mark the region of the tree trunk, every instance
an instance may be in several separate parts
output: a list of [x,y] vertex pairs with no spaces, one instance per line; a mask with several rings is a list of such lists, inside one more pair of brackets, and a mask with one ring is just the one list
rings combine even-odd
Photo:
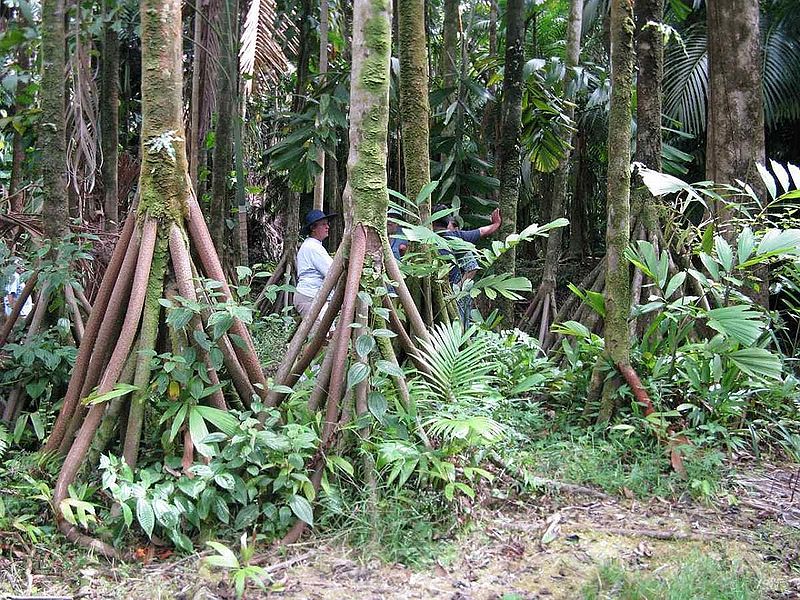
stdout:
[[[424,16],[424,0],[398,0],[398,46],[400,61],[400,121],[404,162],[405,190],[407,197],[413,200],[430,181],[429,134],[428,63]],[[426,201],[420,208],[420,216],[423,221],[430,215],[430,202]]]
[[[709,88],[708,113],[706,139],[706,179],[719,185],[736,184],[737,179],[751,186],[759,197],[764,197],[765,189],[755,166],[766,162],[762,77],[762,55],[760,40],[758,0],[709,0],[706,5]],[[716,200],[713,206],[713,215],[716,219],[716,226],[730,244],[734,241],[736,234],[731,211],[723,200]],[[758,289],[750,292],[752,299],[765,308],[769,307],[769,270],[765,267],[758,267],[753,274],[760,282]]]
[[[340,431],[349,424],[350,412],[343,404],[346,392],[345,376],[348,372],[348,363],[373,361],[374,351],[361,358],[351,355],[349,348],[356,324],[371,324],[358,330],[369,335],[368,326],[385,327],[385,323],[368,306],[386,303],[395,317],[396,310],[387,297],[377,298],[378,291],[384,284],[384,271],[396,285],[396,290],[415,335],[426,341],[428,334],[391,253],[386,234],[386,216],[388,204],[387,175],[387,136],[389,105],[391,7],[387,0],[356,0],[353,10],[353,64],[351,73],[349,153],[347,165],[348,179],[343,197],[347,219],[345,237],[314,303],[296,331],[275,377],[275,383],[292,386],[319,352],[335,317],[338,323],[318,373],[308,405],[311,410],[323,411],[319,450],[309,462],[310,478],[315,489],[319,488],[325,467],[324,456],[334,445]],[[304,521],[298,521],[283,539],[282,543],[294,543],[305,529]],[[274,405],[281,401],[283,392],[275,391],[268,396],[267,405]],[[388,352],[384,359],[397,364],[391,346],[383,344],[380,352]],[[373,303],[364,302],[357,311],[356,304],[364,291],[374,298]],[[394,330],[402,340],[408,340],[413,355],[413,343],[401,326]],[[355,390],[363,409],[366,381]],[[329,307],[316,325],[318,314],[332,291]],[[398,398],[403,398],[403,378],[397,378]],[[366,473],[366,481],[372,481],[371,474]],[[368,436],[368,431],[361,429],[362,436]],[[306,344],[309,332],[313,338]]]
[[[320,79],[324,81],[328,68],[328,45],[329,13],[328,0],[320,0],[320,38],[319,61],[319,71]],[[315,209],[323,210],[325,193],[325,180],[326,158],[324,150],[318,150],[316,159],[321,169],[315,178],[314,197],[314,201],[313,205]]]
[[633,0],[611,0],[611,81],[612,89],[609,113],[608,148],[608,172],[606,244],[605,343],[605,354],[617,367],[630,365],[630,341],[628,323],[630,311],[630,281],[628,263],[624,256],[630,237],[630,165],[632,80],[634,56],[633,47]]
[[[174,281],[173,289],[190,302],[197,302],[195,279],[204,276],[218,281],[224,303],[233,300],[209,232],[191,188],[183,127],[181,6],[180,0],[141,0],[140,12],[142,27],[142,113],[140,191],[140,203],[129,216],[111,260],[85,330],[64,402],[45,449],[67,452],[52,496],[58,525],[67,538],[111,557],[119,557],[116,550],[71,526],[64,518],[61,506],[84,462],[107,408],[102,402],[87,407],[79,402],[95,389],[99,396],[113,390],[121,378],[126,364],[136,363],[133,377],[142,394],[131,399],[124,437],[124,457],[134,469],[139,447],[150,376],[150,363],[160,327],[169,327],[159,305],[167,280]],[[224,334],[217,343],[227,371],[244,405],[248,407],[254,392],[266,399],[267,383],[259,363],[248,331],[240,319],[234,317],[229,334]],[[204,326],[198,317],[184,329],[165,332],[163,338],[174,340],[174,353],[192,346],[199,361],[203,362],[211,384],[219,383],[219,376],[204,347],[193,334]],[[187,427],[184,434],[186,463],[192,464],[194,441]],[[208,402],[222,411],[227,406],[220,390],[208,396]],[[193,265],[191,246],[200,262]],[[235,335],[243,343],[230,344]]]
[[460,30],[460,4],[459,0],[444,0],[444,13],[442,30],[443,34],[439,71],[442,79],[442,87],[446,89],[455,87],[458,76],[457,56],[458,50],[458,34]]
[[[537,315],[539,319],[527,319],[526,326],[538,328],[540,344],[544,342],[557,311],[555,299],[556,273],[560,261],[561,247],[561,228],[550,230],[547,242],[541,283],[531,304],[539,303],[543,306],[529,307],[526,315]],[[567,26],[565,69],[562,85],[565,101],[565,115],[571,122],[574,116],[574,89],[571,83],[575,67],[579,64],[583,5],[583,0],[571,0]],[[567,148],[562,157],[554,175],[552,202],[549,214],[544,220],[551,221],[563,217],[569,179],[572,134],[570,130],[566,135],[565,141]]]
[[[25,207],[25,194],[22,190],[23,176],[23,168],[26,150],[23,138],[24,132],[15,127],[13,131],[12,150],[12,161],[8,192],[10,199],[10,207],[12,212],[22,212]],[[19,49],[17,60],[21,71],[27,71],[30,67],[29,49],[23,47]],[[22,112],[25,108],[19,99],[15,103],[15,114]],[[22,15],[18,15],[16,19],[23,19]]]
[[[762,88],[762,58],[759,28],[759,4],[757,0],[709,0],[706,4],[708,43],[709,100],[706,145],[706,179],[721,184],[734,184],[737,178],[753,186],[757,190],[762,189],[755,163],[765,163],[765,145]],[[730,210],[719,200],[714,207],[714,213],[729,240],[734,234]]]
[[[524,13],[525,3],[521,0],[509,0],[506,9],[507,30],[501,113],[501,135],[498,146],[499,177],[500,182],[499,205],[502,217],[502,224],[499,231],[500,240],[516,231],[516,217],[520,180],[520,147],[519,142],[521,122],[522,78],[524,59]],[[513,249],[503,255],[497,264],[497,270],[513,276],[515,269],[515,253]],[[510,326],[513,322],[513,302],[509,300],[502,300],[501,307],[506,323]]]
[[210,216],[210,228],[215,245],[222,254],[230,245],[226,244],[227,230],[226,220],[230,213],[231,204],[228,184],[233,162],[233,122],[237,117],[235,99],[238,91],[237,80],[237,58],[238,4],[237,0],[222,0],[222,10],[219,24],[220,56],[217,111],[213,157]]
[[[118,178],[117,171],[119,138],[118,134],[119,128],[118,108],[119,100],[118,82],[119,76],[119,43],[117,34],[113,27],[113,22],[104,23],[101,64],[101,88],[100,111],[102,164],[101,171],[104,195],[103,204],[106,229],[113,230],[117,228],[119,219],[118,210]],[[106,16],[113,8],[114,3],[105,0],[103,7]]]
[[194,4],[193,51],[190,109],[189,137],[188,142],[189,170],[193,187],[199,193],[198,171],[201,160],[203,143],[201,128],[202,114],[204,106],[206,68],[208,56],[207,45],[208,32],[209,28],[207,10],[208,0],[196,0]]
[[69,214],[67,187],[65,128],[65,49],[64,0],[43,0],[41,34],[42,76],[40,88],[41,108],[41,115],[39,123],[39,142],[42,150],[41,163],[43,183],[43,208],[42,213],[44,238],[56,241],[62,239],[68,230]]

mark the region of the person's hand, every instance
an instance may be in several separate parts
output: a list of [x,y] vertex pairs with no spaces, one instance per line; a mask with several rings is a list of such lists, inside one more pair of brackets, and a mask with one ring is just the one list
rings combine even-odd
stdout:
[[408,246],[405,244],[400,244],[399,247],[399,253],[401,256],[404,255],[407,250]]
[[500,225],[502,221],[500,212],[499,207],[492,212],[491,216],[491,220],[492,224],[496,225]]

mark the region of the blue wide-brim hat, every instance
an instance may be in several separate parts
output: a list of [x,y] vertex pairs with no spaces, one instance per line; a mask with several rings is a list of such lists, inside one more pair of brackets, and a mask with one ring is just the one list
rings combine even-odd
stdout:
[[304,222],[304,231],[308,233],[311,230],[311,226],[315,223],[323,219],[329,219],[338,216],[338,213],[331,213],[325,214],[322,210],[316,209],[312,209],[305,215]]

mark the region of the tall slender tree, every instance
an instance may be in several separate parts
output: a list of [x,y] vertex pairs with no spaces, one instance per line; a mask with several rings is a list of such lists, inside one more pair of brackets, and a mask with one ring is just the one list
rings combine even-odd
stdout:
[[67,231],[69,220],[69,208],[67,194],[67,181],[65,129],[65,49],[64,0],[43,0],[42,5],[41,47],[42,77],[40,89],[41,105],[41,115],[39,129],[39,143],[42,150],[41,166],[43,181],[43,231],[47,239],[60,240]]
[[113,20],[113,11],[115,3],[108,0],[103,1],[103,16],[104,22],[102,44],[100,99],[100,115],[102,163],[101,172],[104,196],[103,205],[106,229],[116,229],[119,220],[118,209],[118,173],[117,169],[119,137],[119,88],[118,84],[119,74],[119,42]]
[[230,245],[226,243],[226,221],[230,213],[231,201],[229,186],[230,175],[233,163],[234,120],[238,119],[236,99],[238,95],[238,0],[222,0],[222,7],[219,24],[219,38],[220,42],[219,57],[218,99],[216,112],[215,141],[213,155],[210,216],[210,228],[215,245],[221,253]]
[[[139,181],[139,204],[129,215],[99,290],[80,348],[62,407],[45,448],[51,451],[59,449],[66,455],[54,489],[53,502],[58,526],[67,538],[113,557],[118,553],[108,545],[79,531],[64,518],[63,503],[69,501],[69,490],[94,443],[97,451],[109,442],[112,427],[124,406],[129,406],[124,435],[123,457],[132,468],[136,465],[150,380],[151,358],[161,328],[172,328],[161,337],[172,342],[172,351],[179,354],[192,347],[213,385],[219,383],[221,369],[209,356],[203,318],[200,314],[183,328],[168,323],[159,305],[168,280],[176,293],[191,302],[198,301],[196,277],[204,275],[221,283],[220,290],[226,302],[232,298],[221,264],[191,186],[183,128],[181,0],[142,0],[140,6],[142,29],[142,163]],[[235,345],[226,332],[216,342],[224,360],[224,368],[243,404],[248,406],[254,394],[266,395],[267,384],[245,325],[233,317],[229,335],[241,338]],[[126,404],[123,397],[87,406],[83,401],[91,394],[102,397],[118,385],[133,382],[136,390]],[[193,464],[195,441],[188,427],[183,426],[184,470]],[[219,388],[207,398],[212,408],[223,413],[227,403]],[[199,263],[195,264],[189,249],[193,246]]]
[[[549,233],[547,243],[541,283],[525,314],[523,321],[524,326],[537,328],[540,343],[544,343],[552,321],[557,312],[555,292],[556,284],[556,274],[561,252],[561,229],[557,228]],[[575,87],[572,83],[575,68],[579,65],[583,6],[583,0],[571,0],[567,26],[565,69],[562,85],[565,101],[565,115],[571,120],[574,116]],[[569,179],[572,135],[570,130],[566,135],[566,148],[554,176],[552,200],[549,219],[553,220],[563,217]]]
[[[501,112],[501,134],[498,144],[497,169],[500,182],[499,203],[502,219],[499,235],[503,238],[516,231],[517,214],[520,180],[520,137],[523,85],[525,4],[523,0],[508,0],[506,7],[506,43]],[[513,276],[515,269],[515,252],[512,248],[498,261],[497,270]],[[513,323],[513,300],[503,300],[501,306],[507,323]]]
[[[762,89],[762,58],[759,27],[759,2],[755,0],[709,0],[706,4],[708,38],[707,45],[709,82],[708,87],[708,115],[706,137],[706,178],[719,184],[733,184],[737,178],[758,188],[760,180],[755,165],[765,161],[764,115]],[[734,234],[730,212],[723,201],[717,201],[713,210],[723,228],[723,233],[729,237]]]
[[[318,70],[320,78],[324,78],[328,70],[328,51],[329,13],[328,0],[320,0],[320,28],[319,35],[320,39],[319,58],[319,66]],[[315,180],[314,195],[314,208],[322,210],[324,205],[325,185],[326,156],[323,149],[317,150],[317,162],[322,170],[316,176]]]
[[605,323],[605,351],[599,358],[593,374],[589,397],[594,397],[602,386],[603,395],[598,421],[609,419],[615,406],[615,393],[620,376],[613,377],[602,385],[602,364],[610,361],[613,367],[629,384],[637,400],[646,406],[645,413],[652,411],[652,406],[630,361],[631,344],[628,324],[631,309],[630,286],[630,269],[624,254],[630,242],[631,118],[634,56],[633,39],[634,35],[633,0],[611,0],[611,95],[608,132],[608,176],[607,193]]
[[[324,470],[324,457],[351,416],[343,401],[348,388],[352,388],[357,417],[366,413],[369,376],[359,378],[355,385],[353,372],[369,373],[376,358],[398,364],[389,338],[376,337],[374,351],[357,353],[355,341],[361,335],[370,336],[371,327],[385,328],[381,306],[389,310],[390,324],[405,348],[413,357],[415,344],[398,319],[395,307],[385,292],[384,276],[391,279],[415,336],[427,340],[428,333],[391,252],[386,233],[386,216],[388,204],[387,171],[387,133],[388,129],[391,34],[391,5],[389,0],[356,0],[353,6],[353,32],[350,107],[349,153],[347,165],[348,178],[344,195],[347,219],[344,238],[315,301],[295,333],[275,377],[277,384],[293,386],[321,350],[334,319],[338,319],[335,331],[322,360],[308,406],[323,413],[319,450],[308,466],[314,488],[319,488]],[[284,544],[294,542],[305,529],[305,522],[299,520],[283,539]],[[408,391],[404,377],[392,377],[401,401],[408,402]],[[266,400],[269,406],[282,401],[283,393],[274,388]],[[326,311],[322,309],[332,291]],[[364,367],[352,368],[359,361]]]

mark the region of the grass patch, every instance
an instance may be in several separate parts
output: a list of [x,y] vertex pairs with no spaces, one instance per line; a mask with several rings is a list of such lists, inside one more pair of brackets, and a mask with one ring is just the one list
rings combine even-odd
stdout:
[[688,600],[756,600],[762,598],[763,585],[759,577],[739,562],[719,559],[694,551],[679,564],[663,569],[660,573],[645,574],[627,571],[620,563],[614,562],[600,567],[592,581],[585,587],[583,598],[587,600]]
[[387,563],[397,563],[419,570],[438,562],[446,562],[457,555],[457,549],[450,539],[452,532],[457,526],[453,511],[447,511],[442,503],[441,494],[401,490],[379,499],[376,516],[370,516],[366,502],[358,504],[349,516],[351,525],[346,536],[348,543],[366,558],[377,558]]
[[665,446],[654,439],[644,439],[616,434],[603,435],[589,431],[578,433],[556,433],[537,441],[529,450],[524,463],[536,473],[555,479],[586,485],[594,485],[610,493],[630,493],[639,498],[658,496],[668,498],[688,493],[702,499],[712,498],[721,492],[724,456],[719,452],[689,447],[685,450],[684,462],[688,477],[684,480],[672,470]]

